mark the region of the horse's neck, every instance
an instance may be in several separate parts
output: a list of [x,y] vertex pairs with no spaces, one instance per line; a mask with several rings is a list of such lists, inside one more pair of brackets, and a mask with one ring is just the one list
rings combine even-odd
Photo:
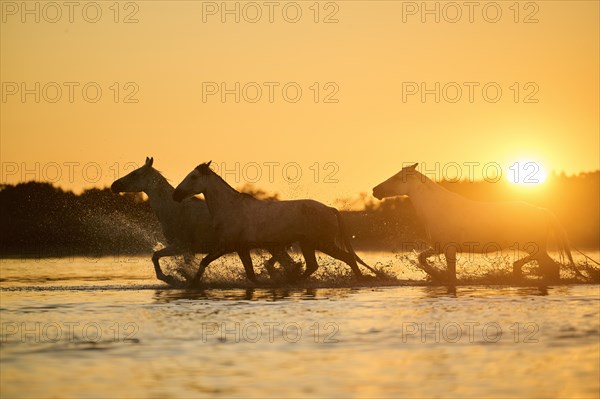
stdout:
[[452,193],[430,180],[417,183],[410,189],[409,196],[418,216],[424,224],[429,235],[432,227],[441,222],[445,214],[449,211],[447,207],[454,197]]
[[148,196],[150,205],[163,227],[172,220],[172,216],[178,204],[173,199],[174,188],[161,176],[156,176],[145,192]]
[[217,175],[213,175],[211,178],[211,183],[207,188],[205,194],[205,198],[207,206],[213,218],[214,219],[218,219],[222,216],[230,215],[233,204],[240,198],[241,194],[231,187],[222,179]]

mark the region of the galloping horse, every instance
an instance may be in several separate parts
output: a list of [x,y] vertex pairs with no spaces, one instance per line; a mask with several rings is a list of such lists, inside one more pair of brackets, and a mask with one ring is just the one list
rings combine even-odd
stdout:
[[[111,186],[111,190],[116,193],[123,192],[143,192],[147,195],[151,207],[157,216],[168,245],[164,248],[153,253],[152,258],[157,278],[171,285],[179,285],[176,279],[163,273],[160,267],[159,259],[166,256],[189,255],[196,253],[208,253],[214,250],[217,239],[211,223],[211,218],[205,201],[194,197],[182,202],[177,202],[173,200],[174,187],[153,167],[153,158],[147,158],[144,165],[125,176],[115,181]],[[272,258],[267,261],[267,268],[271,273],[273,265],[277,260],[288,272],[295,263],[284,247],[272,247]]]
[[547,241],[549,233],[553,232],[560,249],[566,254],[572,266],[573,260],[568,245],[566,235],[556,218],[550,211],[521,202],[485,202],[470,200],[447,190],[434,182],[416,170],[418,163],[403,169],[373,189],[373,195],[378,199],[402,195],[407,195],[412,201],[418,217],[425,225],[428,238],[433,247],[422,252],[418,257],[420,265],[434,279],[445,279],[443,275],[427,264],[427,257],[441,253],[445,255],[448,268],[447,279],[454,281],[456,277],[456,253],[462,252],[479,253],[489,252],[505,248],[515,248],[527,252],[528,256],[513,262],[513,274],[517,277],[521,276],[521,269],[523,265],[533,260],[537,261],[546,280],[559,280],[559,267],[550,257],[547,252]]
[[[210,162],[198,165],[176,188],[172,198],[178,201],[195,194],[203,193],[215,227],[218,243],[216,249],[208,254],[201,262],[195,281],[200,281],[206,267],[214,260],[227,253],[237,252],[246,270],[247,276],[253,276],[253,268],[249,250],[255,248],[271,248],[275,246],[285,246],[295,242],[299,242],[306,264],[306,270],[300,278],[308,278],[318,267],[315,255],[316,249],[348,264],[357,277],[361,277],[361,272],[357,265],[357,261],[375,272],[356,255],[345,232],[339,211],[313,200],[267,201],[257,199],[247,194],[240,193],[230,186],[219,176],[209,168]],[[340,240],[344,248],[338,246]]]

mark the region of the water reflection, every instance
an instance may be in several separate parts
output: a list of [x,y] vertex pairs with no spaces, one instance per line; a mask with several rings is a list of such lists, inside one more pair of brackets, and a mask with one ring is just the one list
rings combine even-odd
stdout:
[[269,301],[273,302],[291,300],[310,300],[327,299],[332,297],[345,297],[354,290],[346,289],[329,289],[307,288],[272,288],[268,289],[260,288],[213,289],[209,288],[204,289],[184,290],[166,289],[156,290],[154,294],[154,301],[161,303],[168,303],[183,300],[244,301]]
[[423,291],[426,297],[431,298],[450,297],[455,298],[457,295],[457,291],[456,286],[432,286],[428,287],[423,287]]
[[[155,290],[153,298],[156,303],[169,303],[184,300],[192,301],[199,300],[222,301],[268,301],[272,302],[301,300],[302,301],[332,299],[332,300],[345,298],[351,295],[364,294],[368,292],[384,292],[398,288],[396,287],[364,287],[342,288],[286,288],[234,288],[172,289],[168,288]],[[426,299],[456,298],[467,297],[486,298],[512,296],[522,297],[533,296],[563,295],[568,294],[568,287],[551,287],[541,286],[519,287],[493,286],[488,287],[474,286],[455,286],[425,286],[403,287],[404,292],[412,297]]]
[[426,286],[421,288],[424,298],[445,298],[474,297],[479,297],[516,296],[547,296],[553,293],[563,295],[568,292],[568,287],[527,286],[529,287],[491,286],[484,287],[478,286]]
[[517,294],[520,295],[541,296],[545,296],[549,295],[548,287],[544,286],[540,286],[536,287],[520,287],[516,289]]

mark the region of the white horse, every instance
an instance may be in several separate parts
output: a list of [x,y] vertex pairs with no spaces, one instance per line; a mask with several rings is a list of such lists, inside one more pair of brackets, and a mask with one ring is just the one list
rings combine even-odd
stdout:
[[[160,257],[182,255],[188,256],[197,253],[208,253],[214,250],[217,239],[211,223],[211,218],[205,201],[194,197],[180,203],[173,200],[174,187],[153,167],[153,158],[146,158],[145,165],[112,183],[111,190],[116,193],[123,192],[143,192],[147,195],[151,207],[157,216],[168,245],[164,248],[153,253],[152,258],[157,278],[171,285],[179,285],[176,279],[163,273],[160,267],[159,261]],[[287,252],[284,247],[272,247],[272,257],[267,262],[266,266],[269,272],[273,274],[273,265],[277,260],[289,274],[292,270],[294,262]]]
[[[549,233],[553,232],[561,251],[566,254],[570,263],[574,264],[565,233],[554,215],[548,210],[520,202],[485,202],[470,200],[447,190],[434,182],[416,170],[418,163],[403,169],[373,189],[373,195],[378,199],[402,195],[410,197],[420,220],[424,223],[429,240],[433,247],[422,252],[418,257],[420,265],[433,279],[456,281],[456,254],[461,252],[482,253],[495,251],[506,248],[512,248],[527,252],[528,256],[513,262],[513,274],[517,277],[521,277],[521,269],[524,264],[533,260],[537,261],[546,280],[559,280],[559,267],[550,257],[547,252],[547,241]],[[441,253],[445,255],[449,275],[445,276],[427,264],[427,258]]]
[[[194,282],[200,281],[206,267],[214,260],[227,253],[237,252],[248,274],[252,274],[252,262],[249,251],[254,248],[269,248],[299,242],[306,264],[306,269],[301,278],[306,278],[319,268],[315,257],[316,249],[348,264],[357,277],[361,277],[361,272],[357,265],[357,261],[375,272],[356,255],[345,232],[341,216],[338,210],[312,200],[276,201],[259,200],[247,194],[240,193],[230,186],[219,176],[210,169],[209,162],[197,166],[177,187],[172,198],[179,201],[194,194],[203,193],[213,220],[218,240],[217,249],[211,252],[202,260]],[[344,249],[337,242],[341,242]]]

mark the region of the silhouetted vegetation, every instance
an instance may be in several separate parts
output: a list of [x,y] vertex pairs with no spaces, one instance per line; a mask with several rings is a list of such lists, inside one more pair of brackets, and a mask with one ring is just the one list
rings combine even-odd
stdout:
[[[156,243],[164,240],[157,220],[148,203],[141,194],[128,194],[116,195],[108,189],[90,189],[77,196],[47,183],[29,182],[16,185],[5,185],[0,187],[0,256],[59,256],[82,255],[145,254],[151,252]],[[510,187],[503,183],[478,182],[441,182],[445,187],[466,197],[478,200],[511,200],[524,201],[550,209],[555,213],[565,228],[573,245],[582,248],[600,248],[600,171],[568,177],[563,175],[551,175],[546,183],[534,188],[526,189]],[[418,221],[410,200],[406,198],[392,198],[380,202],[363,194],[361,200],[364,210],[343,212],[348,231],[357,249],[372,249],[387,250],[410,249],[405,243],[419,243],[424,241],[424,228]],[[260,198],[277,199],[277,194],[269,194],[250,185],[242,189]]]
[[158,240],[162,239],[158,222],[148,203],[142,199],[142,194],[115,195],[108,189],[94,189],[88,190],[79,195],[64,191],[47,183],[28,182],[14,186],[6,184],[0,188],[0,211],[1,217],[0,242],[0,256],[55,256],[129,254],[150,252]]

